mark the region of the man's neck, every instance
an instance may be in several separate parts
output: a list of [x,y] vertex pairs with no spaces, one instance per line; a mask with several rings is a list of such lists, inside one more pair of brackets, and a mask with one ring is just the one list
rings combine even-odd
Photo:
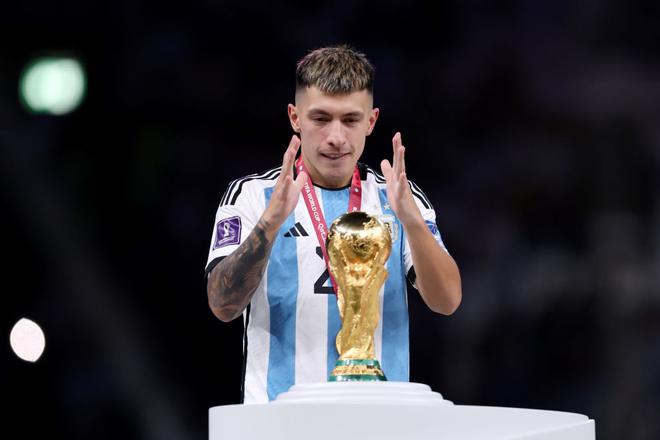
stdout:
[[348,176],[335,179],[324,176],[317,170],[305,163],[305,166],[312,181],[314,185],[330,189],[337,189],[346,187],[350,185],[353,173],[349,174]]

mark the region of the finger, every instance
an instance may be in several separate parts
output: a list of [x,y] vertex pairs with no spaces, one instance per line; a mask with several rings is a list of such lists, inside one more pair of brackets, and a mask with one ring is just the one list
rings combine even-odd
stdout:
[[405,172],[405,163],[404,156],[405,148],[402,143],[402,136],[400,132],[397,132],[393,140],[394,156],[394,160],[393,165],[394,171],[398,176],[401,172]]
[[289,188],[293,181],[292,176],[290,175],[283,175],[281,174],[278,179],[276,186],[276,190],[281,198],[285,198]]
[[298,192],[300,192],[305,184],[308,180],[308,174],[304,172],[300,172],[296,178],[294,182],[294,186],[297,188]]
[[392,137],[393,153],[393,167],[396,171],[397,165],[398,160],[397,157],[399,148],[401,144],[401,136],[400,132],[396,132],[393,138]]
[[407,178],[407,176],[405,172],[401,172],[403,173],[398,174],[398,179],[400,184],[403,185],[402,188],[409,188],[409,184]]
[[406,172],[405,161],[405,150],[406,150],[404,146],[401,146],[399,149],[398,170],[396,170],[400,173],[404,173]]
[[297,152],[300,147],[301,142],[297,135],[293,135],[288,146],[284,157],[283,164],[283,168],[282,173],[286,172],[287,175],[292,174],[292,170]]
[[385,159],[381,161],[381,169],[382,173],[386,180],[388,180],[392,172],[392,167],[390,163],[387,159]]
[[300,146],[300,139],[295,135],[293,135],[287,149],[284,154],[282,166],[281,177],[283,177],[292,174],[293,168],[294,163],[296,154]]

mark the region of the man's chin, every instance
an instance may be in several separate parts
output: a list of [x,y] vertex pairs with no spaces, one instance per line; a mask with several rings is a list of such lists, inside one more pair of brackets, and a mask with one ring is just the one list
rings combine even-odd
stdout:
[[331,168],[327,170],[323,175],[326,186],[333,188],[340,188],[346,186],[350,184],[353,171],[354,167],[347,170],[345,167],[341,167],[341,169],[337,168]]

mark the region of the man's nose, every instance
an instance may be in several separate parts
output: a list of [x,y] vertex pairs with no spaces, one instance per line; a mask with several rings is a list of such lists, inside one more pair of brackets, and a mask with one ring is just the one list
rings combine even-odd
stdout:
[[329,128],[328,139],[328,143],[335,147],[342,147],[346,142],[346,135],[344,131],[344,127],[342,125],[341,121],[333,121],[328,128]]

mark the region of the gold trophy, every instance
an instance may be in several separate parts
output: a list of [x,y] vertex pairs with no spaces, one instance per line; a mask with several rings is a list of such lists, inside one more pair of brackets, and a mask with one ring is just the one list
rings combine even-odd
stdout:
[[342,320],[342,326],[336,338],[336,342],[339,358],[330,376],[329,381],[385,381],[386,378],[374,353],[374,334],[379,318],[379,292],[388,275],[385,265],[391,252],[392,240],[390,232],[386,225],[375,217],[363,212],[353,212],[342,215],[332,223],[326,242],[331,272],[337,285],[339,314]]

